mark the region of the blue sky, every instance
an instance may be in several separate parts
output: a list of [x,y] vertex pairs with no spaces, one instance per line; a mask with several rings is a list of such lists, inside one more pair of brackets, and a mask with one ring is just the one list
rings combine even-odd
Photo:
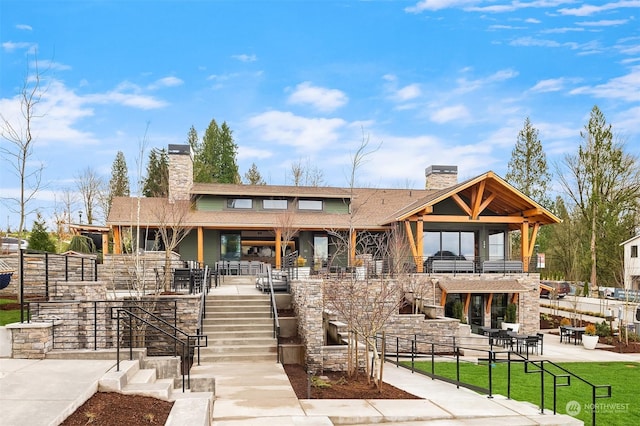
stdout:
[[[268,184],[287,184],[293,161],[321,170],[326,185],[346,186],[351,157],[366,134],[375,150],[358,171],[358,183],[363,186],[423,188],[425,168],[433,164],[458,165],[460,180],[492,170],[504,177],[517,135],[527,116],[537,129],[550,163],[560,162],[566,153],[575,153],[593,105],[598,105],[630,153],[640,154],[640,1],[503,0],[323,1],[55,1],[3,0],[0,4],[0,113],[14,121],[20,104],[15,100],[36,52],[47,90],[38,108],[42,116],[33,122],[36,138],[31,161],[44,164],[44,187],[32,204],[49,217],[60,204],[60,190],[74,189],[77,176],[88,166],[108,180],[116,153],[123,150],[133,183],[146,130],[145,162],[150,148],[185,142],[191,125],[202,135],[212,119],[229,124],[238,147],[238,165],[243,175],[254,162]],[[17,196],[18,180],[4,162],[0,168],[0,197]],[[18,219],[3,202],[0,229],[17,225]]]

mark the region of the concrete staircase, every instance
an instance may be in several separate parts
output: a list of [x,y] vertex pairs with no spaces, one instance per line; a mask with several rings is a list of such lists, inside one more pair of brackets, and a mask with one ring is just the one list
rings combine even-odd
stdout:
[[277,343],[273,333],[273,320],[270,314],[271,310],[269,296],[258,292],[255,288],[255,277],[226,277],[234,280],[234,285],[246,287],[242,294],[225,294],[215,293],[206,297],[206,317],[203,323],[203,334],[207,334],[208,342],[207,347],[200,350],[200,363],[217,362],[252,362],[277,361]]

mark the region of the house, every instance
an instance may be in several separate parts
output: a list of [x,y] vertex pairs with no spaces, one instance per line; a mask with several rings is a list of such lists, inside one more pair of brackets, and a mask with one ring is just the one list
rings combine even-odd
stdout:
[[639,234],[620,244],[623,248],[624,254],[623,253],[624,265],[624,289],[629,290],[636,291],[640,290],[640,258],[639,254],[640,238],[640,234]]
[[[372,262],[384,262],[389,255],[381,256],[376,243],[393,232],[403,235],[405,251],[401,256],[403,270],[420,274],[443,274],[465,279],[461,282],[442,279],[440,284],[442,305],[450,304],[455,298],[463,299],[471,320],[479,324],[498,321],[508,302],[518,302],[518,294],[530,293],[537,297],[538,287],[527,289],[513,280],[497,284],[479,276],[495,274],[527,274],[535,269],[535,242],[540,227],[560,222],[558,218],[491,171],[458,183],[456,166],[431,166],[426,169],[425,189],[354,188],[192,183],[193,164],[189,145],[169,145],[169,196],[165,198],[114,198],[107,224],[114,235],[114,253],[120,253],[130,229],[138,229],[142,247],[151,251],[163,248],[156,229],[173,224],[190,231],[177,248],[182,258],[213,266],[220,260],[262,260],[280,267],[286,253],[296,253],[317,270],[353,266],[356,257]],[[513,256],[510,245],[509,231],[521,231],[520,250]],[[289,231],[296,231],[290,238],[283,238]]]

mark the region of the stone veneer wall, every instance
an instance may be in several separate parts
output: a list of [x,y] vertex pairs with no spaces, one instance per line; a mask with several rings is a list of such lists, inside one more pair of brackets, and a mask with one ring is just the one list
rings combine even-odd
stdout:
[[[111,318],[111,308],[132,302],[124,300],[107,300],[107,290],[105,282],[68,282],[56,287],[51,302],[38,302],[32,304],[32,323],[16,323],[6,327],[12,330],[13,349],[12,356],[16,358],[24,358],[43,357],[51,350],[106,349],[115,347],[117,320]],[[154,312],[169,323],[174,324],[174,303],[178,328],[191,335],[196,334],[200,308],[200,295],[185,295],[183,296],[161,296],[157,299],[146,298],[140,303],[146,306],[155,306]],[[160,339],[150,343],[149,354],[153,355],[154,350],[159,350],[174,343],[166,339]],[[155,299],[168,303],[153,303]]]
[[323,311],[322,280],[293,280],[291,284],[292,304],[298,319],[298,334],[302,341],[305,347],[305,365],[310,372],[321,372],[323,368],[323,348],[324,342],[323,319]]
[[[293,280],[291,286],[293,307],[298,317],[298,332],[306,349],[306,365],[309,371],[333,370],[345,371],[347,363],[346,346],[324,346],[323,316],[324,312],[322,289],[322,280]],[[507,280],[511,281],[516,280],[530,290],[520,294],[518,302],[519,308],[518,313],[523,333],[533,334],[539,330],[539,274],[517,274],[513,275],[491,274],[459,274],[454,277],[449,275],[410,274],[402,277],[404,290],[411,290],[413,296],[421,299],[426,305],[440,302],[442,292],[437,284],[437,280],[455,279],[456,281],[467,280]],[[409,338],[414,335],[429,336],[430,340],[443,343],[434,350],[445,353],[449,350],[454,337],[464,337],[464,332],[460,331],[459,320],[443,317],[432,319],[425,319],[423,314],[395,314],[389,318],[384,329],[387,334],[393,336],[405,336]],[[405,345],[401,350],[411,349],[407,339]],[[387,342],[387,349],[393,346],[396,342]],[[490,321],[490,311],[484,321]],[[417,348],[423,351],[431,348]],[[333,316],[329,319],[340,319]],[[441,312],[440,308],[435,310]]]
[[[65,280],[74,281],[91,281],[95,279],[96,255],[77,256],[77,255],[41,254],[24,253],[24,285],[23,290],[25,298],[46,297],[46,283],[48,279],[50,287],[52,282]],[[9,286],[0,291],[0,295],[17,295],[19,291],[19,264],[20,260],[19,253],[0,257],[10,266],[15,269]]]
[[182,147],[183,151],[172,152],[171,145],[169,151],[169,200],[172,202],[176,200],[190,200],[190,191],[193,181],[193,161],[191,156],[190,147],[187,145]]
[[[108,254],[104,255],[103,264],[99,269],[99,279],[109,283],[109,289],[120,290],[128,290],[133,288],[133,284],[138,277],[144,282],[144,288],[148,290],[155,290],[156,282],[156,268],[160,270],[165,266],[165,251],[146,251],[139,255],[138,261],[141,263],[140,276],[136,277],[135,266],[135,256],[131,254]],[[170,258],[170,268],[178,267],[183,265],[179,254],[171,251]]]

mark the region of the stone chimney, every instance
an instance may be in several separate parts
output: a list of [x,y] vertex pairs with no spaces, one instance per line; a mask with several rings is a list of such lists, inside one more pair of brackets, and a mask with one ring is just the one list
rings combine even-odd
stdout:
[[438,190],[447,188],[457,184],[457,166],[443,165],[432,165],[427,167],[425,171],[426,180],[425,185],[425,189],[432,190]]
[[170,202],[177,200],[189,200],[190,196],[189,192],[193,183],[193,162],[192,153],[190,145],[168,144],[169,192],[168,198]]

